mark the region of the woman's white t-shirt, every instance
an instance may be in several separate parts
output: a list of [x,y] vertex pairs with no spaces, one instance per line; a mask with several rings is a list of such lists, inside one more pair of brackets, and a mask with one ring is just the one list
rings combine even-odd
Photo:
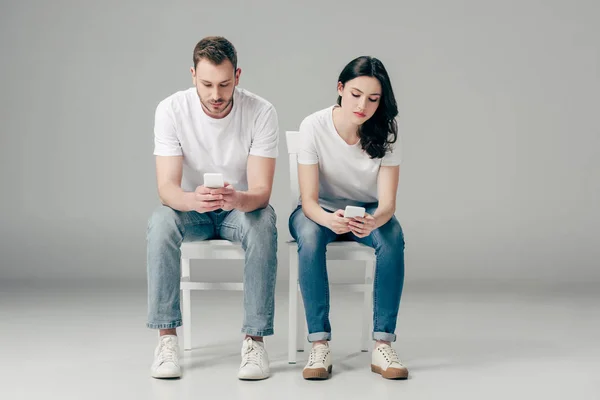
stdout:
[[401,141],[400,136],[383,158],[372,159],[360,146],[360,141],[354,145],[347,144],[336,131],[333,121],[333,110],[335,106],[331,106],[314,113],[305,118],[300,125],[301,146],[298,156],[298,164],[319,164],[319,203],[323,208],[333,211],[344,208],[348,205],[361,206],[378,201],[377,183],[378,174],[381,166],[397,166],[401,164]]

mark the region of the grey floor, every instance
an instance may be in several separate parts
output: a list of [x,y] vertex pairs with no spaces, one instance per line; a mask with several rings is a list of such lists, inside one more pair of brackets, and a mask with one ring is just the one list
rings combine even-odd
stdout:
[[406,287],[399,317],[397,351],[412,373],[408,381],[387,381],[369,371],[370,353],[359,353],[359,294],[332,293],[332,310],[334,373],[331,380],[323,382],[306,382],[300,376],[307,353],[299,353],[299,364],[287,364],[287,301],[284,284],[278,286],[275,336],[268,339],[267,347],[271,360],[272,378],[259,382],[241,382],[236,379],[240,347],[241,293],[193,293],[194,350],[185,353],[183,360],[184,376],[181,380],[163,381],[150,378],[149,369],[157,334],[145,328],[146,294],[144,287],[108,284],[88,288],[74,281],[61,286],[20,283],[0,286],[0,328],[2,332],[0,374],[3,399],[199,399],[203,398],[242,399],[388,399],[600,399],[600,294],[593,286],[549,287],[542,288],[525,284],[512,287],[498,284],[471,285],[460,288],[453,284],[414,284]]

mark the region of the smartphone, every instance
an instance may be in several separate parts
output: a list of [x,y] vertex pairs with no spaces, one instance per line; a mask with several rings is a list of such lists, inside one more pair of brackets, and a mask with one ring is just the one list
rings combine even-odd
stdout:
[[204,176],[204,186],[207,188],[220,188],[224,187],[224,182],[223,177],[221,173],[205,173]]
[[346,206],[344,213],[344,218],[364,217],[366,211],[364,207],[350,206]]

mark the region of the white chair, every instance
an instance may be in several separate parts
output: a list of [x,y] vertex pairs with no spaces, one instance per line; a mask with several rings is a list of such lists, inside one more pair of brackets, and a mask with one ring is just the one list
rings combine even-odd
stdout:
[[205,240],[207,241],[184,242],[181,246],[181,267],[182,275],[180,286],[183,296],[183,302],[182,311],[184,335],[183,334],[184,350],[192,350],[191,305],[191,290],[234,290],[238,291],[243,290],[243,283],[239,282],[224,282],[212,283],[195,281],[191,281],[190,268],[190,259],[214,260],[216,259],[239,260],[244,260],[246,254],[240,244],[234,243],[227,240]]
[[[365,279],[364,284],[329,284],[333,288],[338,288],[356,292],[364,292],[364,297],[362,316],[362,328],[361,351],[368,351],[370,340],[370,332],[372,317],[372,286],[375,263],[374,249],[356,242],[343,241],[330,243],[327,247],[327,260],[333,260],[364,261],[365,271]],[[293,240],[288,242],[290,271],[289,275],[289,327],[288,350],[288,360],[290,364],[296,364],[296,351],[303,351],[305,343],[305,321],[304,312],[299,312],[298,306],[303,307],[298,281],[298,266],[297,243]],[[298,131],[287,131],[286,136],[289,159],[291,191],[292,195],[291,200],[292,211],[298,206],[299,192],[297,157],[300,143],[300,137]]]

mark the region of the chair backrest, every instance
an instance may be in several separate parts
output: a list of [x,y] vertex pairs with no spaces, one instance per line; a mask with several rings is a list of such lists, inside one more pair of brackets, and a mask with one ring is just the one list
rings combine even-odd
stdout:
[[286,131],[286,139],[289,158],[290,183],[291,195],[291,210],[293,211],[298,205],[300,196],[298,176],[298,164],[297,162],[301,139],[299,131]]

